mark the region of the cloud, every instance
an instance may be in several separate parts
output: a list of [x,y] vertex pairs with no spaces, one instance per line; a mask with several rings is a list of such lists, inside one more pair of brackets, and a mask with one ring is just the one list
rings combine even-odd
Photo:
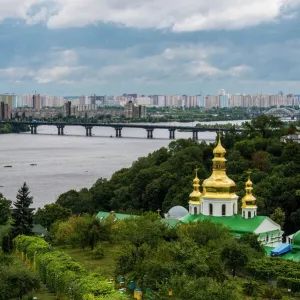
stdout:
[[47,26],[51,28],[82,27],[100,22],[107,23],[111,23],[134,28],[144,28],[167,29],[177,32],[197,31],[221,29],[228,29],[226,30],[239,29],[273,21],[280,17],[292,18],[296,15],[293,10],[300,5],[300,0],[212,0],[208,1],[204,0],[187,0],[183,1],[165,0],[52,0],[0,0],[1,11],[0,12],[0,19],[11,18],[20,18],[25,19],[27,23],[32,24],[43,21],[47,22]]
[[170,28],[172,31],[179,32],[221,29],[239,29],[264,23],[273,21],[282,14],[293,9],[295,7],[300,4],[299,0],[232,0],[187,0],[183,1],[165,0],[101,0],[56,0],[57,7],[57,12],[50,17],[47,24],[50,28],[73,27],[79,27],[99,22],[120,24],[127,27],[140,28],[154,28],[159,29]]

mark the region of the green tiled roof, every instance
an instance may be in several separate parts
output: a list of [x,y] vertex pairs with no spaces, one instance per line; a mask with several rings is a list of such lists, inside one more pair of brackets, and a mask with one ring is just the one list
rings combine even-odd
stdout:
[[227,217],[222,216],[224,217],[206,216],[201,214],[195,215],[188,214],[180,220],[184,223],[186,223],[209,220],[214,223],[219,223],[230,229],[231,231],[239,233],[247,233],[245,232],[253,233],[259,226],[267,217],[263,216],[257,216],[253,218],[249,219],[245,219],[240,215],[235,215]]
[[101,219],[102,216],[104,219],[110,216],[118,220],[122,220],[130,218],[132,218],[136,217],[136,215],[124,214],[117,213],[113,212],[106,212],[100,211],[96,216],[96,218]]

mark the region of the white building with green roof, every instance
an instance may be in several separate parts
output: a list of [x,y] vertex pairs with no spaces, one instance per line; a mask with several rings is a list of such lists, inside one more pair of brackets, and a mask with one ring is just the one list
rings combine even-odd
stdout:
[[196,171],[196,176],[193,182],[194,189],[190,195],[189,208],[189,213],[179,220],[183,223],[188,223],[209,220],[214,223],[218,223],[228,228],[237,236],[247,233],[253,233],[258,235],[258,239],[264,246],[274,247],[278,245],[282,242],[282,235],[281,226],[266,216],[257,216],[257,210],[256,199],[252,193],[252,183],[249,176],[245,189],[246,193],[245,197],[242,199],[241,214],[238,214],[238,197],[235,192],[236,188],[235,182],[226,175],[226,161],[225,157],[226,151],[223,147],[219,138],[218,144],[214,151],[213,166],[212,175],[202,183],[202,192],[200,191],[201,185]]

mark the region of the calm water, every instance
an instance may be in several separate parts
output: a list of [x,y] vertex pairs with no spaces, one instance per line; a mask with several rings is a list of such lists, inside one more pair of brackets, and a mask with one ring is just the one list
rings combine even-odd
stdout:
[[[16,193],[23,183],[27,182],[34,198],[34,207],[41,207],[56,200],[59,195],[71,189],[78,190],[85,187],[91,187],[99,177],[108,178],[116,171],[124,167],[128,167],[138,158],[169,144],[169,132],[165,130],[154,130],[154,140],[146,140],[146,130],[126,128],[122,130],[122,138],[115,138],[115,130],[111,128],[93,128],[93,137],[86,137],[84,127],[65,127],[65,136],[57,136],[57,127],[39,126],[37,136],[26,133],[20,134],[0,135],[0,193],[10,200],[15,200]],[[199,134],[199,140],[213,141],[216,133],[204,132]],[[192,137],[192,133],[176,132],[176,138],[187,138]],[[4,165],[11,165],[11,168],[5,168]],[[187,122],[181,125],[189,125]],[[233,123],[241,123],[237,121]]]

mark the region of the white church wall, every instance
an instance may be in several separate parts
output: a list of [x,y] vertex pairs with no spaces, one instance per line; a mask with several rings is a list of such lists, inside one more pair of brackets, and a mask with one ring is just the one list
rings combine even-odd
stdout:
[[210,204],[212,204],[213,208],[213,216],[224,216],[222,213],[222,206],[225,205],[226,207],[226,216],[231,216],[237,213],[237,198],[235,199],[206,199],[203,196],[202,201],[203,205],[203,209],[202,213],[205,215],[209,216],[210,214]]

